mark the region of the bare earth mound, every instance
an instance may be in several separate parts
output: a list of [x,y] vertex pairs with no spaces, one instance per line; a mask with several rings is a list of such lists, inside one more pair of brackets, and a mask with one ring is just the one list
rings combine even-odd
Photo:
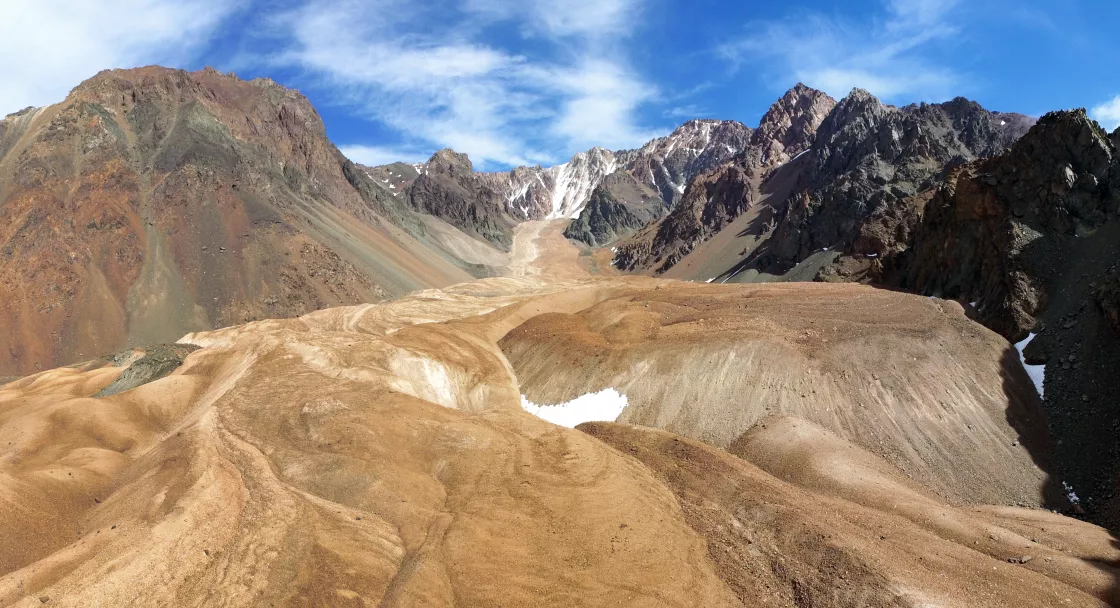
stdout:
[[[949,502],[1035,498],[1045,477],[1019,445],[1042,429],[1014,374],[1000,387],[1002,343],[934,301],[894,294],[786,289],[762,293],[643,279],[576,279],[546,282],[555,259],[575,260],[552,225],[526,233],[549,258],[525,263],[527,277],[483,280],[385,302],[190,334],[180,342],[199,345],[172,374],[109,397],[91,397],[122,375],[123,366],[60,368],[0,386],[0,598],[0,605],[461,606],[1100,606],[1117,601],[1118,542],[1100,528],[1044,511],[1004,507],[950,506]],[[807,395],[795,411],[792,393],[774,388],[774,411],[809,419],[761,417],[748,426],[713,392],[705,397],[712,419],[737,427],[698,442],[661,430],[614,424],[583,425],[586,432],[554,426],[521,410],[518,369],[537,368],[533,332],[583,343],[593,331],[601,353],[565,350],[546,363],[569,384],[528,391],[574,394],[597,380],[581,362],[591,356],[606,373],[635,346],[607,356],[608,346],[646,343],[650,374],[681,355],[679,344],[719,344],[717,333],[739,336],[746,353],[768,335],[776,382],[800,382]],[[869,357],[876,340],[901,361],[923,342],[940,365],[953,358],[937,349],[959,349],[960,372],[917,383],[926,361],[882,364],[877,388],[845,397],[843,390],[877,378],[842,378],[841,357]],[[690,322],[668,306],[678,297],[713,303],[725,295],[768,303],[716,323],[706,310]],[[677,358],[675,372],[659,380],[696,387],[739,376],[712,362],[692,366]],[[834,312],[815,334],[800,315],[808,305]],[[950,391],[939,418],[929,399],[935,380]],[[918,442],[934,441],[958,460],[939,469],[933,451]],[[656,411],[635,382],[630,401],[636,412]],[[876,418],[919,434],[908,446]],[[905,310],[931,320],[924,329],[900,319]],[[879,431],[890,450],[876,451],[866,437]],[[965,365],[991,368],[994,387]],[[513,366],[498,344],[521,352]],[[859,332],[847,317],[877,329]],[[1044,436],[1030,447],[1045,455]]]

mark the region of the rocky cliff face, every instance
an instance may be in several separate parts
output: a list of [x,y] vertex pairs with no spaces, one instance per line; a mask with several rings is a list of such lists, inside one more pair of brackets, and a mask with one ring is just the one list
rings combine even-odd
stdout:
[[303,96],[267,80],[244,81],[212,70],[191,73],[154,67],[104,72],[80,85],[59,105],[20,112],[0,121],[0,326],[0,373],[21,373],[117,351],[127,345],[174,341],[186,332],[259,318],[297,315],[329,305],[377,300],[389,294],[462,280],[468,275],[412,240],[390,221],[410,212],[374,189],[368,176],[342,156],[327,139],[321,119]]
[[1120,469],[1120,386],[1114,380],[1120,365],[1120,335],[1112,331],[1117,327],[1120,260],[1120,155],[1107,134],[1081,111],[1050,113],[1005,154],[957,168],[931,199],[907,253],[906,265],[898,269],[892,283],[921,293],[938,294],[972,303],[974,317],[1016,343],[1035,333],[1024,352],[1029,363],[1045,365],[1045,399],[1064,474],[1092,513],[1120,523],[1120,507],[1113,498]]
[[617,171],[604,179],[596,188],[580,215],[572,221],[564,231],[564,237],[582,242],[594,247],[607,245],[638,230],[664,215],[667,206],[656,191],[639,182],[629,172]]
[[652,140],[637,150],[620,153],[621,163],[636,180],[659,192],[667,207],[672,207],[684,193],[689,183],[697,176],[724,164],[746,149],[752,134],[751,129],[736,121],[704,120],[692,120],[679,127],[669,136]]
[[719,231],[754,204],[760,198],[762,185],[775,169],[807,151],[813,142],[816,131],[835,104],[835,100],[822,93],[799,84],[775,102],[762,119],[758,129],[753,130],[742,152],[731,161],[717,166],[690,181],[682,199],[664,220],[648,228],[620,247],[615,259],[618,266],[627,270],[646,269],[663,272],[675,264],[698,244]]
[[778,100],[763,117],[758,128],[751,134],[750,145],[746,147],[745,166],[756,167],[768,171],[790,161],[794,157],[808,150],[815,138],[817,130],[830,111],[835,107],[836,101],[824,93],[798,83]]
[[883,251],[867,252],[885,256],[893,242],[892,232],[906,232],[906,227],[893,223],[920,215],[921,192],[934,187],[947,168],[1002,152],[1028,129],[1032,120],[1020,115],[989,112],[974,102],[959,98],[943,104],[923,104],[897,108],[885,105],[868,93],[857,89],[840,102],[821,125],[808,159],[802,187],[779,213],[776,229],[757,265],[778,274],[823,248],[848,252],[869,223],[867,238],[874,239],[875,226],[888,226],[877,236],[885,238]]
[[[736,121],[694,120],[684,124],[668,136],[653,140],[639,149],[613,152],[599,147],[574,155],[568,162],[551,167],[518,167],[508,172],[470,173],[460,171],[456,179],[430,177],[410,186],[410,194],[416,207],[503,247],[509,244],[509,226],[516,222],[532,219],[578,218],[596,189],[608,176],[620,171],[629,174],[636,188],[655,191],[665,207],[671,206],[683,193],[686,185],[697,175],[730,160],[746,145],[751,130]],[[598,224],[614,235],[628,234],[632,230],[627,223],[634,219],[627,215],[601,214],[604,208],[599,206],[596,217],[583,220],[582,225]],[[425,175],[444,172],[447,164],[439,157],[456,153],[444,150],[419,170]],[[616,217],[622,224],[607,226],[602,223]],[[459,164],[470,162],[461,154]],[[441,209],[441,204],[451,205],[448,209]],[[639,213],[653,219],[659,216]]]
[[467,155],[447,149],[438,152],[430,159],[419,176],[415,178],[408,190],[408,196],[413,206],[419,211],[439,217],[467,232],[505,249],[512,243],[511,231],[514,223],[507,215],[502,194],[490,181],[473,172],[473,166]]

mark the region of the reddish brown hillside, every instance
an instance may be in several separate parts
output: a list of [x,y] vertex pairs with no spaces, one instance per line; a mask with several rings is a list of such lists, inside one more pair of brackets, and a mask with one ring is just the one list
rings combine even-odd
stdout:
[[319,116],[303,96],[267,80],[244,81],[209,69],[194,73],[153,67],[103,72],[74,89],[63,103],[40,109],[30,109],[0,121],[0,326],[0,374],[25,373],[118,350],[126,345],[173,341],[188,331],[218,327],[257,318],[291,316],[331,305],[372,301],[424,287],[444,285],[470,278],[444,256],[433,253],[392,223],[404,215],[365,181],[369,179],[330,144]]

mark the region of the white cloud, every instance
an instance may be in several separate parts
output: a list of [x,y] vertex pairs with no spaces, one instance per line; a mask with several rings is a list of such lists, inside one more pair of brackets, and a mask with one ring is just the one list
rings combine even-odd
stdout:
[[1101,104],[1091,109],[1090,114],[1097,121],[1105,128],[1111,131],[1120,127],[1120,95],[1118,95],[1111,100]]
[[[407,147],[429,149],[448,147],[468,153],[478,167],[558,162],[572,153],[594,144],[630,148],[648,134],[637,126],[634,116],[640,106],[653,97],[654,89],[630,70],[616,42],[633,28],[639,7],[636,0],[569,0],[565,2],[494,0],[460,0],[452,6],[389,0],[357,1],[306,0],[300,7],[277,18],[285,48],[271,60],[304,69],[334,96],[334,101],[397,131]],[[531,56],[513,48],[533,50]]]
[[412,149],[387,146],[351,145],[340,145],[339,149],[349,160],[363,165],[374,166],[389,164],[395,162],[403,162],[413,164],[427,161],[431,155]]
[[785,20],[757,22],[748,25],[751,35],[720,47],[721,54],[736,66],[746,63],[756,65],[785,87],[800,81],[838,97],[846,95],[853,88],[863,88],[887,100],[939,99],[949,96],[960,81],[959,75],[929,58],[926,52],[933,43],[954,37],[958,32],[952,16],[960,0],[886,0],[881,18],[858,22],[814,12],[796,14]]
[[663,112],[663,116],[667,118],[691,120],[708,115],[708,111],[702,106],[698,104],[688,104],[686,105],[673,107]]
[[6,0],[0,17],[0,84],[0,116],[30,105],[42,106],[61,101],[73,86],[103,69],[160,63],[174,65],[189,60],[209,38],[219,24],[238,6],[238,2],[221,0]]

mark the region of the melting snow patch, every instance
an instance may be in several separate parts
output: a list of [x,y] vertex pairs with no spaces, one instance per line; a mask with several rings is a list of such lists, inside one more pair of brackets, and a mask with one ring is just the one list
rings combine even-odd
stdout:
[[1019,353],[1020,360],[1024,368],[1034,384],[1040,396],[1044,396],[1044,377],[1045,365],[1030,365],[1025,362],[1024,350],[1027,346],[1035,337],[1036,333],[1030,333],[1027,338],[1020,342],[1014,345]]
[[554,405],[535,405],[522,394],[521,401],[523,409],[537,417],[557,425],[572,428],[582,423],[595,421],[612,422],[618,418],[628,403],[626,396],[611,387],[598,392],[585,394],[565,403]]

